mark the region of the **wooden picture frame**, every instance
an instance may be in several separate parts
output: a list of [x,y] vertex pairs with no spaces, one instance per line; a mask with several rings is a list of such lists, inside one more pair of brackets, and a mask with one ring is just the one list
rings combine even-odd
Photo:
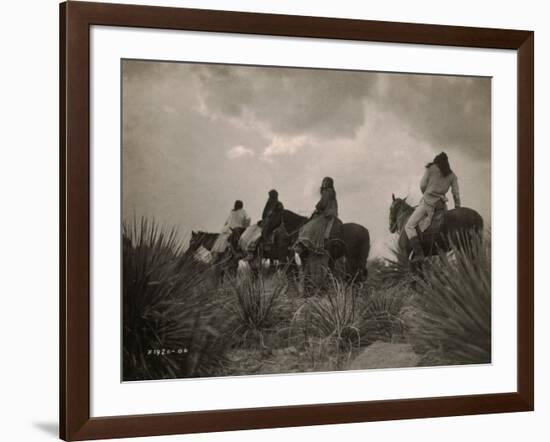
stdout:
[[[64,440],[77,440],[313,425],[534,410],[534,245],[534,34],[530,31],[492,29],[249,13],[96,3],[71,1],[60,5],[60,435]],[[399,43],[407,43],[516,50],[518,55],[518,128],[517,151],[518,159],[517,256],[518,284],[517,290],[518,328],[517,391],[476,395],[275,407],[129,416],[90,418],[90,67],[90,29],[92,25],[235,33]]]

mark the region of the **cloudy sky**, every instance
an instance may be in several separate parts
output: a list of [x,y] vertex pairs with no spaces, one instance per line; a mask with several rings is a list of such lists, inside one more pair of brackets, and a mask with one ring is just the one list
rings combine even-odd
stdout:
[[286,208],[309,216],[318,198],[320,182],[324,176],[334,177],[342,221],[361,223],[370,230],[372,239],[381,244],[388,236],[388,213],[392,192],[416,204],[421,195],[418,186],[425,164],[441,151],[446,151],[459,180],[463,205],[476,209],[490,225],[491,79],[482,78],[282,68],[134,61],[126,60],[123,65],[123,213],[126,218],[145,215],[168,225],[177,225],[184,234],[192,229],[219,231],[235,199],[241,199],[253,220],[259,220],[269,189],[276,188]]

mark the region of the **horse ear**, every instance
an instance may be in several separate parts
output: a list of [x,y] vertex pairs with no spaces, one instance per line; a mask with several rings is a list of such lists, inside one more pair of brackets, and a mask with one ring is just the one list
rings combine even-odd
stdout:
[[393,192],[392,195],[392,201],[395,201],[395,196]]

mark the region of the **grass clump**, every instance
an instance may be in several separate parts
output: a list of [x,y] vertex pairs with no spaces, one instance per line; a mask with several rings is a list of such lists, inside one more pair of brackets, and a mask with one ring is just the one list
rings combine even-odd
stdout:
[[350,282],[344,282],[328,272],[329,287],[318,295],[307,298],[296,311],[293,318],[293,331],[302,330],[304,341],[304,346],[320,349],[319,355],[328,353],[331,349],[337,353],[350,351],[354,348],[362,345],[362,328],[363,317],[357,287],[358,286]]
[[407,284],[402,284],[383,289],[376,289],[368,292],[366,295],[362,312],[364,324],[362,328],[363,335],[365,342],[372,343],[377,341],[390,342],[402,342],[405,338],[406,325],[403,319],[403,313],[413,298],[415,293]]
[[250,272],[237,275],[238,276],[229,281],[228,287],[229,297],[225,315],[232,318],[231,333],[234,343],[238,346],[245,346],[258,344],[264,348],[264,337],[278,325],[278,314],[288,287],[286,275],[277,273],[271,277],[267,277],[260,272],[257,276]]

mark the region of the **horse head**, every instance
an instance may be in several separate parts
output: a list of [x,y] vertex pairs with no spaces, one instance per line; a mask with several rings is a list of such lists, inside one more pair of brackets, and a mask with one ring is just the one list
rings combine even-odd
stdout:
[[396,198],[392,192],[392,202],[390,207],[389,220],[389,229],[390,233],[396,233],[399,227],[398,223],[399,215],[406,204],[406,198]]
[[[209,241],[212,236],[216,237],[218,234],[214,234],[198,230],[200,231],[192,231],[188,249],[191,251],[197,251],[201,246],[205,246]],[[209,249],[208,245],[205,247]]]
[[191,237],[189,243],[189,250],[194,251],[200,246],[200,240],[201,236],[200,232],[192,230]]

